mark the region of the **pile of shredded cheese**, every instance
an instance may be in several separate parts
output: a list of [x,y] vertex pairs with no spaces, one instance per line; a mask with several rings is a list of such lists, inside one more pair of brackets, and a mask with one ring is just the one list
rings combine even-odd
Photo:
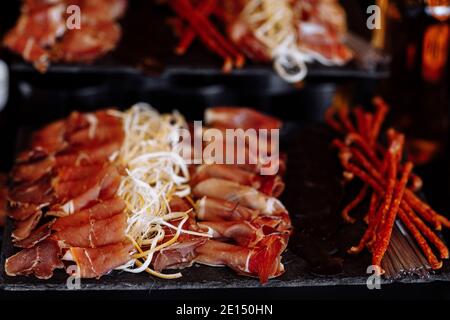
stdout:
[[[160,114],[148,104],[140,103],[125,112],[114,112],[122,118],[125,136],[120,152],[112,156],[111,160],[124,167],[126,173],[123,177],[117,194],[126,202],[128,217],[127,235],[136,247],[137,253],[132,256],[132,261],[119,268],[129,272],[137,273],[145,271],[153,275],[164,278],[176,278],[182,275],[178,273],[169,275],[160,273],[150,269],[150,264],[155,253],[175,243],[182,232],[202,236],[209,235],[181,229],[187,220],[189,212],[170,212],[169,201],[173,196],[188,197],[191,191],[188,183],[189,179],[189,172],[186,163],[179,153],[180,139],[180,130],[188,127],[182,115],[177,112],[170,114]],[[166,237],[165,231],[169,229],[177,230],[170,240],[163,242]],[[176,219],[182,220],[176,227],[170,222]]]

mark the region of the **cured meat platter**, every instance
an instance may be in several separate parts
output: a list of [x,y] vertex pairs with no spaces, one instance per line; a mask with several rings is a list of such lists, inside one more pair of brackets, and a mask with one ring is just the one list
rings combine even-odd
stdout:
[[[191,49],[182,57],[176,55],[173,49],[176,45],[177,40],[171,27],[167,20],[172,14],[169,8],[157,4],[153,1],[143,1],[139,0],[130,2],[126,14],[120,21],[123,33],[122,38],[115,50],[91,63],[69,63],[60,62],[51,65],[47,71],[49,73],[66,74],[83,73],[112,75],[117,74],[129,74],[144,79],[150,77],[155,77],[169,85],[176,84],[176,79],[183,77],[206,77],[214,83],[214,79],[224,81],[230,78],[246,78],[249,85],[259,79],[269,79],[276,84],[280,81],[270,64],[256,63],[249,61],[243,69],[235,69],[228,74],[224,74],[220,68],[220,60],[206,50],[198,43],[194,43]],[[353,34],[349,38],[358,45],[355,59],[343,66],[325,66],[318,63],[309,63],[309,76],[316,78],[353,78],[376,79],[388,77],[389,58],[371,47],[366,41]],[[19,57],[8,52],[2,52],[5,57],[10,63],[11,71],[20,74],[35,72],[34,66],[25,62]],[[19,1],[9,4],[9,14],[5,13],[4,24],[0,30],[6,30],[13,25],[15,16],[19,14]],[[146,21],[145,31],[140,21]]]
[[[288,152],[288,156],[298,160],[290,162],[287,168],[286,190],[282,198],[291,214],[295,230],[283,259],[286,269],[286,273],[262,286],[258,280],[237,275],[224,268],[213,268],[205,266],[197,266],[183,270],[183,277],[175,280],[167,280],[152,278],[145,274],[132,274],[116,271],[99,279],[81,279],[81,290],[112,290],[117,291],[140,290],[150,290],[157,292],[168,290],[190,290],[260,288],[293,288],[352,285],[366,286],[368,275],[364,272],[371,259],[367,253],[354,258],[346,254],[344,248],[356,240],[361,231],[361,225],[348,226],[340,221],[339,210],[345,192],[340,182],[338,161],[329,148],[333,135],[329,129],[320,124],[301,128],[297,124],[288,123],[282,136],[282,148]],[[69,290],[67,284],[68,275],[61,271],[56,271],[54,277],[48,280],[40,280],[33,277],[11,277],[4,275],[4,260],[14,252],[11,240],[12,224],[10,220],[4,233],[1,257],[1,287],[6,290],[18,291]],[[403,283],[424,283],[436,281],[450,281],[450,265],[446,262],[442,269],[424,278],[409,276],[395,281]],[[382,284],[393,283],[393,280],[382,280]],[[324,241],[322,235],[328,235]],[[25,141],[18,141],[21,146]],[[21,133],[22,138],[28,136]]]

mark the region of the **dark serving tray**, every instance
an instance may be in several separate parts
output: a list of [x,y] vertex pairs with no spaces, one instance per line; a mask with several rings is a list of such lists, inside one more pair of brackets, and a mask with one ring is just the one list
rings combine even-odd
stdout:
[[[250,62],[241,70],[235,70],[230,74],[222,74],[221,69],[221,59],[207,51],[202,44],[195,42],[185,55],[181,57],[174,54],[174,49],[178,41],[166,19],[174,15],[168,7],[156,4],[155,1],[141,0],[129,1],[129,8],[121,23],[123,30],[122,40],[114,51],[91,64],[65,64],[55,63],[50,66],[48,73],[77,74],[83,73],[112,74],[132,74],[136,76],[155,77],[170,84],[176,79],[187,76],[198,76],[224,80],[231,78],[249,78],[248,84],[258,78],[270,78],[272,82],[277,83],[282,80],[277,76],[270,65],[255,64]],[[384,78],[388,76],[389,58],[373,49],[369,44],[353,35],[348,37],[352,43],[358,43],[358,48],[355,59],[346,65],[338,67],[328,67],[315,63],[309,65],[309,78],[364,78],[373,79]],[[10,63],[11,71],[18,74],[36,72],[32,65],[23,61],[19,56],[9,53],[5,53],[7,59]],[[14,23],[12,17],[18,14],[18,1],[9,5],[9,11],[13,13],[8,15],[7,26],[0,27],[0,31],[9,27]],[[286,88],[293,87],[286,83]]]
[[[345,249],[359,239],[363,230],[363,225],[343,225],[338,211],[345,194],[339,179],[341,170],[335,155],[328,147],[332,136],[328,129],[320,125],[316,125],[303,128],[288,124],[283,132],[282,148],[288,152],[288,164],[286,178],[286,191],[281,198],[291,215],[295,229],[287,250],[283,255],[283,262],[287,272],[280,277],[269,281],[266,285],[262,285],[255,279],[236,275],[231,269],[196,266],[182,270],[183,275],[182,279],[168,280],[157,279],[146,274],[133,274],[116,271],[97,280],[81,280],[81,290],[93,291],[106,290],[110,291],[149,290],[156,292],[185,289],[233,289],[256,288],[301,288],[346,285],[365,286],[367,281],[366,268],[370,263],[370,257],[366,252],[356,257],[345,254]],[[7,277],[4,272],[5,258],[14,253],[10,235],[12,224],[9,220],[4,235],[0,261],[0,288],[9,291],[69,290],[66,285],[67,275],[61,270],[56,271],[52,279],[44,281],[29,277]],[[445,261],[443,269],[424,279],[413,276],[409,276],[397,281],[403,283],[422,283],[438,281],[450,281],[450,264]],[[382,280],[386,284],[393,282],[389,280]]]

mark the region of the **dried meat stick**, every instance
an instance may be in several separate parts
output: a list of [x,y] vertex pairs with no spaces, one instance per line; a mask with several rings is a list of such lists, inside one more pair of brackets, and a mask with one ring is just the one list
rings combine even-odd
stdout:
[[378,194],[383,195],[384,193],[383,187],[373,178],[370,176],[363,170],[357,166],[348,162],[349,161],[344,159],[352,157],[342,153],[340,155],[341,159],[341,163],[346,171],[356,176],[362,180],[364,182],[370,185]]
[[[437,230],[441,230],[441,223],[445,225],[446,227],[450,227],[450,222],[443,216],[438,214],[430,207],[421,200],[408,188],[405,195],[405,201],[410,205],[427,221],[431,223]],[[378,173],[378,172],[370,163],[367,159],[365,159],[362,153],[355,149],[351,148],[349,152],[353,152],[354,157],[368,172],[372,177],[380,183],[383,188],[385,184]],[[397,142],[400,144],[397,147],[397,154],[401,154],[403,149],[402,145],[404,140],[403,135],[401,135],[401,141]],[[338,142],[334,142],[339,147],[343,147]],[[403,168],[401,165],[398,170],[402,170]],[[399,158],[396,159],[399,161]]]
[[426,238],[438,249],[441,259],[447,259],[449,256],[449,251],[445,244],[442,241],[424,222],[413,212],[411,208],[406,211],[402,209],[403,213],[404,211],[408,217],[414,224],[424,236]]
[[[395,160],[395,156],[394,151],[390,149],[388,156],[388,173],[386,187],[386,191],[384,197],[382,212],[380,216],[380,220],[379,225],[382,229],[384,227],[387,217],[389,213],[389,210],[392,204],[394,197],[395,188],[397,180],[397,164]],[[377,228],[377,232],[379,231]]]
[[[187,50],[195,39],[197,34],[194,29],[190,26],[188,26],[183,33],[179,44],[176,49],[176,54],[180,55],[184,55]],[[208,18],[214,10],[217,4],[217,0],[202,0],[196,9],[200,14]]]
[[345,106],[338,109],[338,115],[344,127],[348,132],[352,133],[356,132],[356,130],[351,121],[349,117],[349,110],[348,106]]
[[208,47],[222,56],[222,50],[225,50],[230,58],[234,58],[236,62],[236,66],[240,67],[245,63],[245,58],[222,36],[210,22],[210,21],[196,11],[192,6],[188,0],[171,0],[170,3],[174,11],[181,17],[190,23],[193,28]]
[[434,226],[436,230],[442,230],[442,221],[440,221],[439,216],[434,210],[418,198],[412,191],[408,189],[405,194],[405,199],[408,204],[423,218]]
[[332,129],[339,133],[343,133],[344,131],[340,123],[337,122],[334,118],[335,112],[336,114],[336,109],[333,107],[331,107],[327,109],[324,115],[325,121]]
[[374,114],[373,124],[369,140],[371,145],[373,145],[377,142],[378,138],[382,125],[389,110],[388,106],[386,104],[381,97],[375,97],[373,100],[373,104],[375,105],[376,109],[375,116]]
[[358,106],[353,109],[353,112],[355,116],[357,127],[357,132],[361,135],[367,138],[367,135],[369,132],[366,127],[365,114],[361,106]]
[[365,125],[368,129],[367,137],[369,140],[370,143],[370,137],[371,133],[373,130],[373,119],[374,119],[373,115],[369,113],[365,113],[364,115],[364,119]]
[[365,169],[370,175],[381,183],[383,183],[384,179],[380,173],[367,159],[359,150],[353,147],[350,147],[349,149],[353,156],[352,159],[355,159],[358,164],[365,168]]
[[[412,173],[410,177],[410,183],[411,189],[415,192],[419,191],[422,187],[423,186],[423,182],[421,178],[414,173]],[[376,147],[379,152],[383,154],[387,151],[385,149],[382,145],[378,144],[377,143]],[[404,167],[399,167],[400,170],[404,169],[402,168]]]
[[392,231],[398,211],[399,211],[401,202],[405,191],[408,180],[413,167],[413,163],[409,162],[405,165],[400,181],[396,185],[393,200],[387,216],[384,225],[382,225],[381,236],[377,240],[372,259],[372,264],[376,266],[381,266],[381,261],[387,249],[389,244]]
[[380,220],[376,218],[381,214],[382,205],[377,207],[378,200],[374,193],[372,196],[371,203],[368,215],[372,217],[372,219],[369,218],[369,222],[368,227],[365,231],[357,246],[351,247],[348,251],[349,254],[357,254],[361,252],[369,243],[373,241],[375,233],[375,231],[378,227],[377,222]]
[[345,144],[349,146],[355,143],[357,144],[368,157],[371,162],[379,169],[382,165],[381,161],[378,158],[376,154],[367,142],[360,134],[356,133],[350,133],[346,136],[345,143]]
[[443,265],[442,261],[438,261],[437,257],[435,255],[425,239],[420,233],[414,224],[408,217],[403,210],[399,210],[398,215],[403,223],[407,228],[411,234],[416,240],[416,241],[421,248],[425,255],[430,265],[433,269],[440,269]]
[[355,223],[356,219],[350,216],[349,213],[361,203],[365,198],[367,194],[368,190],[368,186],[369,185],[365,184],[358,194],[355,199],[348,204],[342,211],[341,214],[345,222],[352,224]]
[[373,192],[371,196],[370,204],[368,212],[364,218],[364,221],[368,224],[375,219],[375,215],[379,206],[379,198],[376,192]]

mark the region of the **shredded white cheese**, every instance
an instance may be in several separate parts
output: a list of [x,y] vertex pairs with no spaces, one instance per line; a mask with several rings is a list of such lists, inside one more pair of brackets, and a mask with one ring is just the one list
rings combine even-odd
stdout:
[[[126,202],[128,217],[127,234],[139,251],[130,262],[119,268],[126,271],[135,273],[146,271],[153,275],[164,277],[175,277],[175,275],[163,275],[149,268],[152,258],[157,251],[175,243],[181,233],[185,233],[200,236],[211,236],[207,233],[199,233],[186,230],[182,228],[188,217],[188,212],[171,212],[169,205],[170,199],[175,195],[182,197],[188,196],[191,191],[188,183],[189,179],[189,171],[186,163],[178,151],[181,129],[188,128],[185,119],[177,112],[170,114],[160,114],[148,104],[140,103],[123,113],[114,112],[114,115],[122,117],[125,138],[119,154],[114,155],[114,161],[125,168],[126,173],[123,177],[117,194]],[[176,230],[175,236],[165,237],[165,231],[169,229]],[[170,221],[182,219],[176,227]],[[167,242],[162,242],[166,238],[170,238]],[[144,259],[143,263],[138,259]]]

